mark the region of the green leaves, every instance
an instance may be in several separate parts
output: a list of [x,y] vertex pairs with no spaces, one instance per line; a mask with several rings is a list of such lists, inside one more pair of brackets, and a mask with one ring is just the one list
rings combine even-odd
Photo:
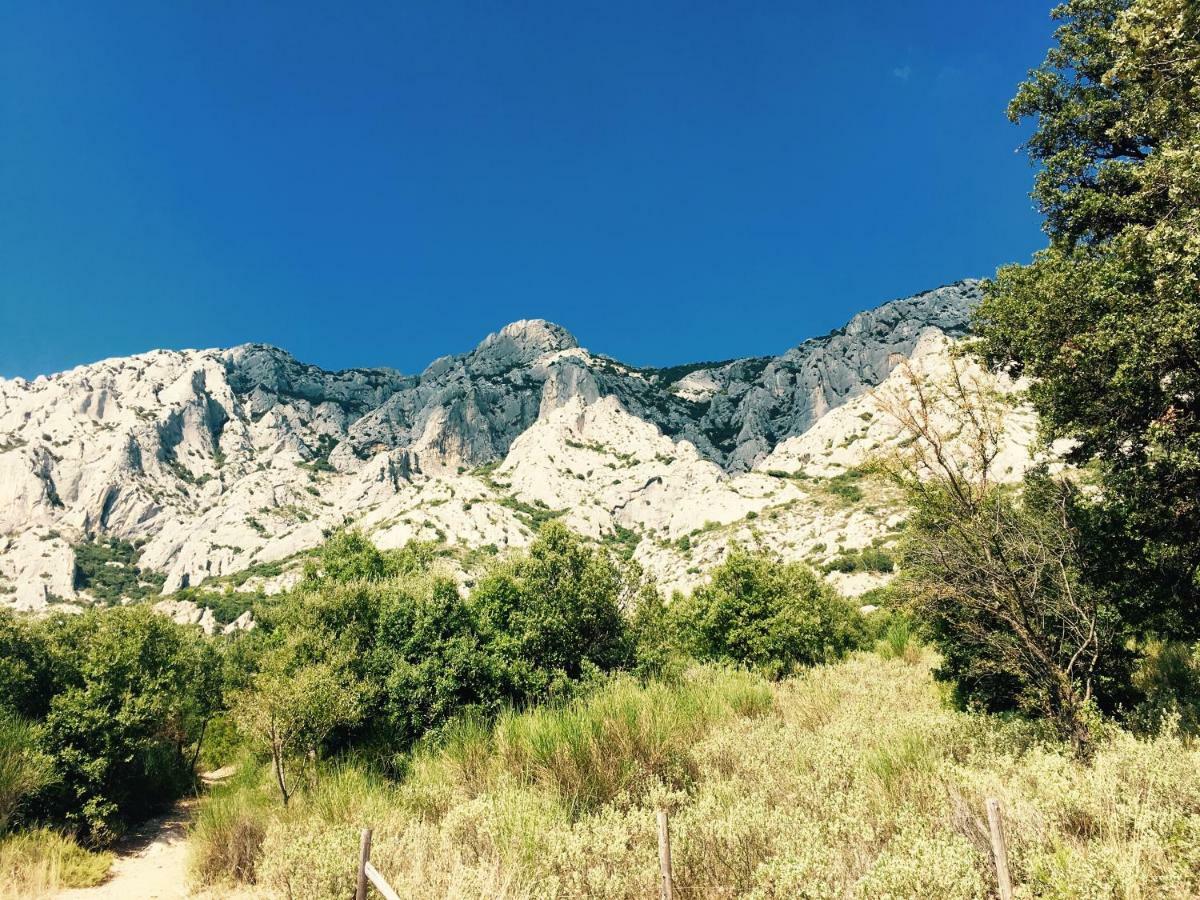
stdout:
[[1091,546],[1083,547],[1089,576],[1119,600],[1135,626],[1189,639],[1200,635],[1200,237],[1200,8],[1188,0],[1073,0],[1056,10],[1058,44],[1019,90],[1009,115],[1034,119],[1037,127],[1026,148],[1040,167],[1034,192],[1052,243],[1028,265],[1003,267],[988,288],[975,320],[982,352],[992,363],[1035,378],[1030,394],[1047,436],[1072,438],[1074,460],[1094,465],[1103,487],[1089,521]]
[[672,609],[673,616],[694,634],[695,650],[698,657],[747,664],[775,678],[789,675],[804,667],[837,659],[861,643],[863,634],[861,616],[804,564],[782,563],[764,554],[753,554],[736,547],[722,564],[714,570],[710,583],[697,588],[689,600]]
[[94,843],[103,843],[119,835],[126,825],[148,814],[155,804],[179,795],[193,777],[188,752],[200,738],[203,724],[220,703],[217,655],[196,630],[180,626],[144,607],[123,607],[54,618],[26,628],[27,656],[44,660],[39,682],[44,718],[37,731],[38,748],[51,759],[53,781],[39,796],[37,810],[77,829]]

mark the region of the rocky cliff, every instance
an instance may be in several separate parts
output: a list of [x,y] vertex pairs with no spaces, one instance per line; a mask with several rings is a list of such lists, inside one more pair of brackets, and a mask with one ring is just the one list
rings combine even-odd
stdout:
[[795,479],[779,478],[787,449],[833,413],[866,396],[925,341],[961,336],[978,293],[977,282],[964,281],[862,312],[833,334],[805,341],[780,356],[654,369],[636,368],[583,349],[565,329],[539,319],[512,323],[465,354],[437,359],[417,376],[386,369],[320,370],[270,346],[246,345],[227,350],[163,351],[104,361],[33,381],[0,379],[0,600],[26,608],[93,598],[75,562],[80,544],[116,538],[135,544],[141,589],[155,594],[251,571],[286,581],[287,563],[321,541],[323,531],[354,521],[386,547],[417,537],[490,553],[526,543],[538,522],[557,515],[598,540],[618,540],[672,585],[688,586],[710,560],[699,548],[711,543],[714,558],[735,534],[714,532],[753,522],[757,537],[794,556],[877,536],[889,516],[853,523],[860,510],[832,505]]

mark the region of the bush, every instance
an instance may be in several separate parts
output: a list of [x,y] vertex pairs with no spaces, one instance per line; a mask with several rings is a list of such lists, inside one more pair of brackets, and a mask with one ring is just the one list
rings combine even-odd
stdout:
[[353,825],[328,823],[318,818],[279,825],[271,831],[263,849],[261,882],[280,896],[293,900],[340,900],[353,894],[355,885],[355,862],[358,852],[359,832]]
[[1150,640],[1140,647],[1140,660],[1133,676],[1134,685],[1144,697],[1134,711],[1132,725],[1143,733],[1156,734],[1169,722],[1183,735],[1200,736],[1200,643],[1190,645],[1180,642]]
[[53,672],[48,711],[38,730],[38,747],[52,759],[54,781],[40,796],[36,812],[73,829],[94,843],[105,843],[163,803],[176,797],[193,782],[192,761],[205,721],[221,701],[215,650],[196,629],[180,626],[144,607],[122,607],[48,619],[39,625]]
[[473,606],[461,597],[453,580],[440,576],[396,582],[382,606],[370,667],[382,692],[382,712],[387,741],[405,749],[428,731],[442,725],[455,716],[473,708],[494,714],[507,691],[504,682],[505,662],[497,657],[487,634],[482,634]]
[[42,629],[30,620],[20,619],[10,610],[0,610],[0,710],[8,710],[29,718],[39,718],[45,714],[52,691],[50,661]]
[[847,504],[853,504],[862,500],[863,494],[861,487],[856,483],[864,477],[864,471],[853,469],[830,478],[824,485],[825,490],[835,497]]
[[434,555],[433,545],[412,540],[399,550],[381,551],[359,530],[339,530],[329,537],[316,557],[306,562],[304,580],[311,586],[325,582],[342,583],[357,581],[379,581],[398,575],[412,574],[426,570]]
[[[994,868],[984,833],[984,797],[1002,797],[1017,890],[1030,896],[1076,896],[1082,884],[1092,895],[1194,897],[1200,892],[1200,836],[1194,822],[1200,798],[1200,750],[1170,735],[1146,742],[1114,728],[1090,765],[1080,765],[1043,723],[963,712],[946,704],[930,678],[932,652],[911,666],[863,653],[773,685],[751,673],[704,665],[671,682],[641,686],[621,675],[568,704],[503,716],[495,728],[477,718],[445,730],[439,743],[418,749],[403,785],[370,776],[358,762],[329,767],[285,810],[272,803],[257,882],[272,894],[333,900],[350,896],[360,827],[374,826],[374,863],[403,897],[469,897],[636,898],[658,892],[654,809],[670,810],[677,895],[731,897],[862,896],[866,885],[882,896],[977,900],[994,888]],[[245,786],[259,792],[271,786],[262,768]]]
[[837,659],[861,644],[865,633],[860,614],[809,568],[799,563],[782,563],[763,553],[751,553],[737,547],[713,573],[710,582],[696,589],[689,600],[672,610],[674,619],[691,635],[692,648],[699,658],[729,661],[753,666],[773,678],[784,677],[804,667]]
[[114,537],[75,545],[75,589],[89,590],[97,600],[115,604],[123,598],[139,599],[160,593],[165,582],[165,574],[142,569],[138,565],[142,552],[129,542]]
[[835,571],[844,573],[859,572],[890,573],[894,571],[894,560],[890,553],[883,549],[872,547],[867,547],[856,550],[844,552],[823,567],[824,572],[831,572]]
[[557,521],[545,524],[526,555],[498,568],[481,580],[469,597],[482,631],[489,636],[496,658],[506,661],[509,690],[513,700],[543,697],[590,670],[608,671],[631,663],[632,647],[622,606],[640,586],[629,570],[618,567],[604,550],[590,546]]
[[251,765],[238,772],[233,784],[218,786],[199,811],[189,838],[192,848],[190,863],[192,878],[198,884],[208,886],[229,883],[252,884],[256,882],[263,843],[270,820],[271,805],[265,792],[255,791],[255,782],[261,779],[261,770]]

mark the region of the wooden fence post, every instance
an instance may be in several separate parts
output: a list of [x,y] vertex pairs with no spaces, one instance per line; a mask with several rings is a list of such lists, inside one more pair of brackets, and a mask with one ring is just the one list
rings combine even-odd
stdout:
[[360,858],[358,867],[355,900],[367,900],[368,883],[366,869],[370,856],[372,833],[372,829],[366,828],[361,831],[360,852]]
[[1002,816],[999,801],[995,798],[987,798],[986,803],[992,849],[996,868],[998,885],[998,892],[1000,900],[1012,900],[1013,892],[1008,863],[1007,852]]
[[665,810],[659,809],[657,813],[660,871],[661,877],[661,900],[674,900],[672,865],[668,816]]

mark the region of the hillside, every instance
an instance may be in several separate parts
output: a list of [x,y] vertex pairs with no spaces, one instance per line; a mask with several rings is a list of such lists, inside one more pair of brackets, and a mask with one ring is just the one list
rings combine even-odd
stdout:
[[[465,354],[437,359],[416,377],[384,369],[320,370],[269,346],[245,345],[228,350],[164,351],[105,361],[37,380],[0,380],[0,589],[5,603],[23,609],[162,593],[223,580],[273,590],[291,581],[298,556],[318,544],[326,530],[354,522],[385,549],[415,538],[441,542],[461,579],[470,580],[473,560],[527,544],[540,521],[557,517],[592,539],[620,544],[671,589],[689,588],[735,541],[763,543],[786,557],[829,563],[842,553],[886,540],[901,515],[884,486],[860,479],[856,467],[897,433],[869,397],[905,358],[936,372],[978,297],[977,282],[965,281],[863,312],[835,333],[803,342],[780,357],[642,370],[585,350],[562,328],[538,319],[512,323]],[[1012,471],[1020,471],[1032,430],[1025,414],[1014,419]],[[855,593],[875,581],[843,578]],[[78,565],[82,544],[93,567]]]

